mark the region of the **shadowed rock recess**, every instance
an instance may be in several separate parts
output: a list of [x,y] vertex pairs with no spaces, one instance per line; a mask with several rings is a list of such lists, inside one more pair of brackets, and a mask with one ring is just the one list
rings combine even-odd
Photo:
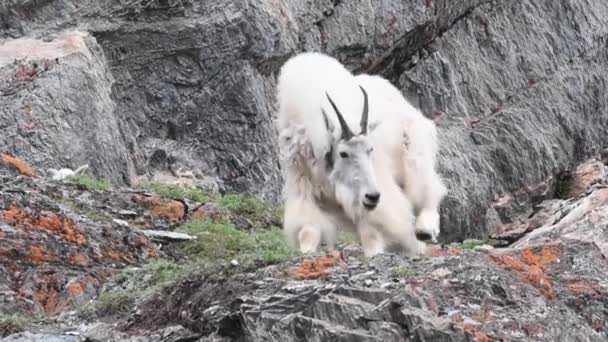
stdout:
[[[237,0],[215,1],[173,0],[5,0],[0,2],[0,339],[7,341],[608,341],[608,156],[608,0],[397,0],[367,1],[313,0]],[[284,61],[300,51],[323,51],[339,59],[354,73],[379,73],[391,80],[417,108],[437,122],[441,144],[438,168],[450,191],[441,208],[442,246],[432,246],[433,256],[415,259],[389,254],[365,260],[358,245],[344,241],[335,255],[301,255],[287,249],[276,236],[277,210],[231,193],[246,194],[280,206],[283,177],[274,124],[276,74]],[[85,178],[62,182],[49,180],[48,168],[75,168],[88,163]]]

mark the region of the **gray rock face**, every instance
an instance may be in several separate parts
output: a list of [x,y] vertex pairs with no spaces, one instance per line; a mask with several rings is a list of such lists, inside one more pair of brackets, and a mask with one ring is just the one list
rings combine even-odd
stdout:
[[[439,122],[442,145],[439,168],[451,191],[442,208],[443,239],[456,239],[483,236],[510,222],[520,207],[497,213],[491,201],[546,180],[608,145],[607,127],[607,66],[608,4],[604,1],[547,0],[385,1],[245,1],[199,2],[187,0],[163,1],[98,1],[50,0],[43,3],[21,0],[0,6],[0,37],[41,37],[74,27],[91,32],[103,50],[109,74],[99,74],[93,87],[102,89],[103,99],[88,99],[84,102],[99,103],[97,122],[107,122],[97,133],[110,140],[100,150],[99,162],[90,169],[116,180],[177,165],[209,177],[219,177],[227,190],[249,192],[278,202],[282,178],[272,122],[275,78],[279,66],[295,52],[307,50],[324,51],[338,58],[354,71],[380,73],[392,80],[428,117],[444,114]],[[20,150],[22,159],[43,164],[41,147]],[[554,194],[551,186],[540,195],[528,195],[519,206],[526,207]],[[61,101],[37,95],[50,112],[70,111],[60,105]],[[10,98],[5,116],[20,108],[16,98]],[[78,77],[62,77],[66,87],[77,87]],[[101,157],[111,148],[115,149],[110,163]],[[1,148],[17,150],[12,141],[0,143]],[[36,140],[27,137],[28,146]],[[110,124],[106,117],[119,122]]]
[[[571,167],[608,144],[608,136],[604,133],[608,123],[608,98],[600,94],[606,93],[608,53],[607,45],[608,29],[608,3],[600,1],[504,1],[499,4],[492,2],[479,7],[428,47],[435,52],[401,75],[399,81],[425,113],[442,110],[447,116],[440,129],[443,145],[439,164],[450,190],[449,198],[444,202],[442,222],[449,236],[469,236],[492,231],[497,227],[490,220],[495,213],[487,210],[494,197],[536,184]],[[511,219],[503,216],[500,223],[506,223]]]
[[[95,174],[109,179],[118,184],[125,183],[128,179],[131,162],[120,128],[119,119],[115,115],[115,102],[111,99],[113,78],[107,66],[103,51],[93,38],[76,33],[61,35],[48,44],[40,41],[15,40],[0,47],[0,129],[3,133],[0,137],[0,148],[22,157],[41,169],[43,175],[48,167],[57,169],[65,167],[74,169],[87,163]],[[19,59],[33,55],[40,58],[12,63],[12,59]]]

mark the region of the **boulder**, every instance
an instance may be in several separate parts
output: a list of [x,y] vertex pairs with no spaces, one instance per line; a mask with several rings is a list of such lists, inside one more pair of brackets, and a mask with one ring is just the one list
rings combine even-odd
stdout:
[[50,177],[47,168],[61,169],[65,167],[73,169],[88,163],[93,175],[106,178],[118,184],[125,184],[129,179],[132,168],[132,161],[128,154],[126,141],[121,133],[120,120],[115,114],[116,104],[112,97],[113,77],[108,67],[106,58],[102,49],[88,33],[77,31],[65,31],[48,42],[31,38],[8,40],[0,44],[0,93],[2,97],[0,104],[0,150],[7,151],[41,170],[38,175]]

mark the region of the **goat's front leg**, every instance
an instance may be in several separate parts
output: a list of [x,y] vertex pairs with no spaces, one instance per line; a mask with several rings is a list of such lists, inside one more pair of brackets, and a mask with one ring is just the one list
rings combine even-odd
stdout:
[[437,242],[437,238],[440,233],[440,216],[439,212],[441,203],[443,199],[447,194],[447,190],[438,175],[432,169],[428,179],[426,188],[425,186],[426,193],[422,196],[423,200],[419,208],[416,220],[416,236],[424,235],[428,236],[432,242]]
[[326,242],[327,248],[331,251],[335,246],[336,233],[334,225],[330,219],[313,201],[309,200],[305,197],[293,196],[289,196],[286,200],[284,216],[284,230],[291,245],[298,248],[301,252],[306,253],[317,252],[322,242]]
[[439,211],[441,202],[447,194],[447,190],[435,168],[438,145],[436,128],[430,120],[419,119],[408,122],[404,125],[401,155],[403,163],[400,184],[404,184],[404,190],[417,212],[415,226],[416,236],[423,240],[430,240],[436,243],[440,230],[440,218]]
[[371,225],[366,223],[361,223],[357,228],[358,233],[359,237],[363,250],[365,257],[371,257],[384,252],[386,247],[384,239],[380,232]]

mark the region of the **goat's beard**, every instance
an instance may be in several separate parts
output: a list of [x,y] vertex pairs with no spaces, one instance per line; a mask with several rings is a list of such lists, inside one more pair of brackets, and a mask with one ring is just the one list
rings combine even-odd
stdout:
[[335,195],[336,201],[340,204],[346,215],[349,218],[354,222],[358,222],[362,219],[363,215],[363,208],[359,200],[358,201],[359,196],[353,192],[352,188],[345,185],[339,184],[335,184]]

